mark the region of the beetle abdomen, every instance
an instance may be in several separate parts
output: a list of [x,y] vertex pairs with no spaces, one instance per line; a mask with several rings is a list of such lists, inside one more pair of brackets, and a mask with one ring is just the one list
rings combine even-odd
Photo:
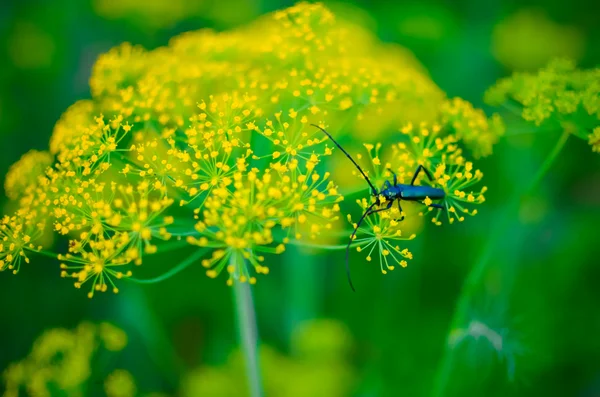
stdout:
[[433,200],[439,199],[443,199],[445,197],[445,193],[443,189],[436,188],[428,186],[424,186],[402,185],[401,198],[405,200],[412,200],[416,201],[423,200],[427,197]]

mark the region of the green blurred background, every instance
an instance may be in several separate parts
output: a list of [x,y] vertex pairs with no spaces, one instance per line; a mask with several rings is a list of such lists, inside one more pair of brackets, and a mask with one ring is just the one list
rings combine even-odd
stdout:
[[[446,367],[445,396],[600,396],[600,276],[598,234],[600,222],[600,158],[584,142],[571,140],[535,194],[522,207],[491,257],[490,265],[469,304],[469,323],[450,331],[451,322],[464,279],[482,251],[492,226],[502,217],[507,198],[525,187],[560,133],[532,134],[513,114],[505,113],[508,134],[494,149],[494,154],[477,164],[486,175],[487,199],[478,216],[454,227],[427,228],[410,247],[416,257],[409,267],[386,276],[357,260],[353,266],[358,292],[352,293],[343,274],[343,252],[322,254],[291,247],[254,289],[261,341],[292,361],[299,343],[313,343],[321,350],[332,349],[351,377],[344,377],[325,371],[308,376],[304,367],[267,364],[270,378],[282,377],[292,382],[314,384],[313,392],[280,395],[430,396],[434,383]],[[88,77],[97,55],[126,40],[150,49],[167,44],[169,38],[181,32],[203,28],[223,30],[243,24],[261,14],[294,4],[286,1],[91,0],[7,1],[0,3],[0,176],[28,149],[46,149],[54,124],[70,103],[89,97]],[[45,329],[56,327],[73,328],[83,320],[113,322],[129,334],[130,346],[99,371],[117,367],[128,369],[134,376],[141,394],[156,390],[171,395],[192,395],[188,380],[198,368],[212,367],[214,378],[244,383],[243,372],[227,370],[237,339],[230,288],[207,278],[198,266],[156,285],[123,284],[120,295],[100,295],[91,300],[60,277],[56,261],[39,258],[16,276],[0,274],[0,369],[27,355],[35,338]],[[396,42],[412,50],[448,96],[460,96],[489,111],[481,102],[485,89],[514,70],[536,70],[556,55],[574,58],[583,69],[600,65],[600,9],[594,1],[488,1],[463,0],[457,1],[388,1],[324,2],[337,14],[367,26],[384,41]],[[295,329],[321,318],[336,320],[313,328],[307,342],[294,342]],[[441,365],[447,343],[454,347],[451,361]],[[88,388],[88,395],[103,395],[101,383]],[[501,337],[501,345],[493,345],[488,329]],[[326,383],[345,383],[327,394]],[[217,387],[206,395],[229,395]],[[163,256],[159,260],[176,263],[178,258]]]

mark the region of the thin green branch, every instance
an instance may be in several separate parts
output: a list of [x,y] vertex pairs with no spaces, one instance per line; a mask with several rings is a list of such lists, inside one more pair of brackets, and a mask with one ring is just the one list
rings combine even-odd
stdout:
[[24,249],[32,253],[41,255],[55,259],[58,259],[58,254],[52,252],[41,250],[32,249],[27,247],[24,247]]
[[560,152],[563,148],[567,141],[570,135],[570,131],[564,131],[552,150],[549,154],[540,168],[536,174],[532,182],[527,190],[525,191],[524,196],[529,195],[538,186],[542,179],[548,171]]
[[159,254],[168,252],[182,248],[190,245],[188,242],[183,239],[181,240],[176,239],[158,245],[157,247],[158,251],[157,253]]
[[[313,248],[327,250],[342,250],[347,248],[347,244],[339,245],[330,245],[316,244],[308,243],[296,240],[291,240],[288,244],[308,248]],[[350,245],[350,249],[356,247],[360,245],[359,243],[354,243]],[[361,241],[365,239],[357,239],[354,241]]]
[[126,279],[135,283],[146,284],[151,284],[160,282],[165,280],[175,275],[184,270],[203,256],[209,249],[201,248],[196,250],[193,254],[165,273],[159,276],[153,278],[147,279],[140,279],[131,277]]
[[[261,380],[258,353],[258,335],[255,312],[250,283],[246,282],[241,282],[235,278],[232,289],[234,297],[234,305],[236,309],[236,314],[239,333],[239,337],[246,365],[246,370],[250,395],[252,397],[259,397],[263,396],[262,384]],[[238,258],[238,266],[245,266],[243,258]]]
[[516,193],[508,203],[493,232],[475,265],[469,273],[463,285],[446,340],[445,351],[434,381],[433,396],[438,397],[443,396],[455,361],[455,350],[448,345],[451,331],[463,325],[467,318],[476,292],[476,288],[480,283],[485,274],[492,255],[509,225],[509,221],[514,213],[519,211],[521,200],[535,190],[558,156],[568,139],[570,132],[565,130],[548,155],[525,191],[521,193]]

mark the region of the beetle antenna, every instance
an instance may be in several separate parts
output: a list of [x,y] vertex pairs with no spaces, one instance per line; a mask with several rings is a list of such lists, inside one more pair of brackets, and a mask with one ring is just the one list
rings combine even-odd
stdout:
[[319,129],[326,134],[329,138],[352,162],[357,168],[363,176],[370,186],[374,195],[377,196],[378,192],[366,174],[353,158],[352,158],[350,154],[343,149],[341,145],[323,128],[315,124],[310,124],[313,126]]
[[377,203],[373,203],[368,207],[359,220],[351,235],[350,240],[346,248],[346,270],[348,281],[353,292],[356,292],[352,282],[351,277],[349,263],[349,252],[350,246],[353,241],[358,229],[363,221],[370,212],[371,210]]

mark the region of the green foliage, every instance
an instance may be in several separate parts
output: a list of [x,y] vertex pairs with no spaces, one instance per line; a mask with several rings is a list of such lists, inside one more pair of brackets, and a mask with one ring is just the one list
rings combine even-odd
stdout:
[[[286,251],[264,263],[273,270],[254,287],[266,395],[293,394],[295,388],[310,396],[326,390],[328,395],[429,396],[556,396],[597,394],[600,355],[595,312],[600,301],[597,232],[599,209],[600,128],[598,124],[598,32],[593,5],[584,0],[547,0],[537,11],[518,2],[432,2],[399,2],[325,3],[354,35],[346,40],[354,58],[380,40],[404,46],[384,44],[369,62],[373,68],[390,63],[400,65],[411,74],[385,74],[402,94],[386,103],[381,88],[373,104],[368,89],[350,94],[354,106],[364,106],[351,122],[338,126],[340,141],[354,156],[360,152],[380,186],[387,177],[385,166],[399,146],[420,135],[420,121],[440,125],[442,136],[458,136],[460,152],[485,175],[485,202],[467,222],[424,227],[421,207],[404,206],[403,237],[419,236],[402,244],[414,257],[407,267],[382,276],[378,263],[365,262],[365,255],[350,255],[357,294],[350,293],[343,271],[348,223],[339,236],[320,237],[313,243],[329,250],[289,245]],[[68,242],[54,231],[56,223],[22,225],[10,216],[0,223],[5,238],[2,267],[21,272],[17,278],[1,273],[2,316],[0,362],[7,393],[49,390],[50,395],[173,396],[198,388],[211,396],[244,394],[246,367],[236,344],[237,333],[229,288],[208,278],[185,239],[168,241],[146,266],[131,266],[140,285],[122,282],[121,293],[88,300],[60,279],[55,259],[32,253],[41,245],[66,253]],[[29,183],[55,159],[72,125],[55,122],[75,102],[69,123],[81,124],[102,112],[108,124],[129,92],[113,88],[135,81],[160,82],[148,96],[136,96],[138,103],[151,96],[157,101],[210,62],[192,46],[181,52],[189,64],[174,68],[171,37],[206,27],[225,32],[258,15],[288,6],[274,0],[245,2],[137,0],[80,2],[31,0],[1,4],[0,50],[7,55],[0,74],[0,176],[25,153],[34,149],[3,183],[9,199],[2,213],[14,214]],[[107,350],[106,340],[89,349],[89,337],[79,350],[54,345],[59,354],[33,357],[45,330],[73,341],[82,321],[119,323],[129,338],[123,353]],[[335,149],[325,170],[343,186],[348,209],[366,192],[364,181],[352,174],[347,160]],[[92,99],[88,79],[97,56],[124,42],[131,42],[144,62],[135,57],[100,70],[105,87],[95,85]],[[227,53],[258,68],[286,64],[273,58],[266,62],[245,48]],[[382,141],[378,165],[368,158],[362,143]],[[337,54],[314,56],[314,67],[343,64]],[[184,124],[199,111],[194,98],[189,108],[176,105]],[[157,114],[143,130],[157,135],[166,131]],[[483,91],[497,80],[485,98],[500,114],[481,111]],[[346,80],[356,83],[366,71],[352,65]],[[406,136],[398,129],[410,120],[416,132]],[[174,224],[172,232],[182,234],[190,225]],[[422,142],[408,147],[413,162]],[[535,71],[557,55],[577,61],[555,61]],[[258,33],[253,43],[260,46],[268,41]],[[47,205],[25,212],[31,219]],[[377,229],[369,226],[366,236],[376,238]],[[215,87],[201,83],[196,88],[209,92]],[[257,77],[245,72],[245,81]]]

